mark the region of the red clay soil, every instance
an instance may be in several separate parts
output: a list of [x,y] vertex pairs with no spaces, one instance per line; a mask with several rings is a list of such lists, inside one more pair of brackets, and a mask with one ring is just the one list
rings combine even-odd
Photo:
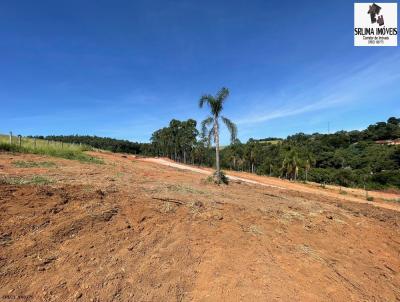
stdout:
[[[0,153],[0,301],[299,301],[400,301],[400,212],[355,202],[316,192],[301,192],[233,182],[227,186],[216,186],[205,182],[206,175],[124,157],[118,154],[95,154],[104,159],[105,164],[84,164],[79,162],[33,155],[16,155]],[[17,168],[14,161],[54,162],[57,166],[45,168]]]

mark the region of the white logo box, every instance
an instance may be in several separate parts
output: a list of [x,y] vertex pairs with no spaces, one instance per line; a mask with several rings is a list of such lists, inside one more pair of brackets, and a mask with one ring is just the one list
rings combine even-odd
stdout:
[[381,26],[377,22],[373,23],[371,21],[371,16],[368,12],[370,8],[374,3],[354,3],[354,46],[397,46],[397,36],[398,32],[397,21],[397,3],[375,3],[377,5],[381,8],[379,14],[375,16],[377,20],[382,15],[385,24]]

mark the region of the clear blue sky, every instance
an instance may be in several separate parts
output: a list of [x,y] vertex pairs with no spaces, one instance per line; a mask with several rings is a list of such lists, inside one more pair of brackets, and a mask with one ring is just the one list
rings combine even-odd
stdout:
[[[199,121],[205,117],[207,112],[198,108],[198,100],[202,93],[213,93],[223,86],[230,88],[231,94],[225,108],[225,115],[238,123],[240,140],[245,141],[250,137],[259,138],[271,136],[283,137],[298,132],[327,132],[328,122],[332,131],[344,129],[361,129],[374,122],[400,115],[400,47],[353,47],[353,2],[348,0],[322,1],[189,1],[90,1],[74,0],[62,1],[2,0],[0,4],[0,134],[11,130],[17,134],[89,134],[147,142],[153,131],[165,125],[173,118],[181,119],[194,118]],[[228,136],[223,132],[223,142],[228,142]]]

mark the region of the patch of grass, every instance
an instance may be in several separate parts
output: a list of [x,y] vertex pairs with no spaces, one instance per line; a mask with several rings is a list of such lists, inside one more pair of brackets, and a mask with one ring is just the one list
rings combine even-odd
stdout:
[[40,144],[37,140],[36,146],[31,139],[24,138],[21,147],[17,144],[17,138],[14,138],[14,144],[9,144],[6,139],[6,136],[0,136],[0,151],[3,151],[19,153],[26,153],[44,155],[63,158],[65,159],[76,160],[87,163],[104,164],[103,160],[90,156],[83,152],[89,149],[85,146],[83,146],[68,144],[62,144],[57,142],[47,143],[47,141],[41,141]]
[[27,177],[1,177],[0,179],[0,183],[14,185],[44,185],[52,183],[52,181],[45,177],[44,176],[36,175],[37,176]]
[[346,191],[342,190],[341,189],[339,193],[342,195],[347,195],[348,193]]
[[374,199],[374,197],[370,196],[369,196],[365,199],[368,201],[373,201]]
[[298,245],[297,248],[299,252],[312,258],[319,261],[324,261],[324,259],[320,256],[318,252],[311,247],[307,245],[305,245],[301,244],[303,245]]
[[37,176],[33,176],[29,181],[30,184],[35,184],[42,185],[51,183],[52,181],[45,177],[39,175]]
[[184,193],[201,194],[205,194],[205,192],[191,187],[192,186],[187,186],[178,184],[178,185],[167,184],[166,186],[169,191],[181,192]]
[[168,202],[164,202],[163,206],[161,210],[162,212],[166,214],[167,213],[174,213],[175,211],[175,205],[171,204],[173,203]]
[[262,235],[263,233],[261,229],[256,225],[250,225],[246,227],[242,225],[241,227],[244,232],[249,233],[250,233],[257,236],[258,235]]
[[303,215],[300,213],[295,211],[289,210],[290,211],[286,211],[282,214],[281,218],[286,221],[299,220],[305,220],[304,215]]
[[189,203],[188,206],[190,209],[192,214],[198,214],[200,212],[204,210],[204,204],[200,201],[193,201]]
[[53,162],[43,161],[43,162],[25,161],[13,161],[13,165],[16,167],[21,168],[32,168],[36,167],[45,168],[51,168],[56,166],[57,165]]
[[259,228],[258,226],[254,225],[250,225],[249,229],[248,227],[248,232],[249,232],[255,235],[262,235],[263,233]]

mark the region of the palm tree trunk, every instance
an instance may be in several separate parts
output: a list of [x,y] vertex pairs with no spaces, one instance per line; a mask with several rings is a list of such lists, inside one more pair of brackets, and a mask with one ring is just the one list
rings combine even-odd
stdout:
[[220,168],[219,149],[219,132],[218,117],[216,116],[214,116],[214,133],[216,148],[216,173],[217,181],[219,184],[221,180],[220,173]]

